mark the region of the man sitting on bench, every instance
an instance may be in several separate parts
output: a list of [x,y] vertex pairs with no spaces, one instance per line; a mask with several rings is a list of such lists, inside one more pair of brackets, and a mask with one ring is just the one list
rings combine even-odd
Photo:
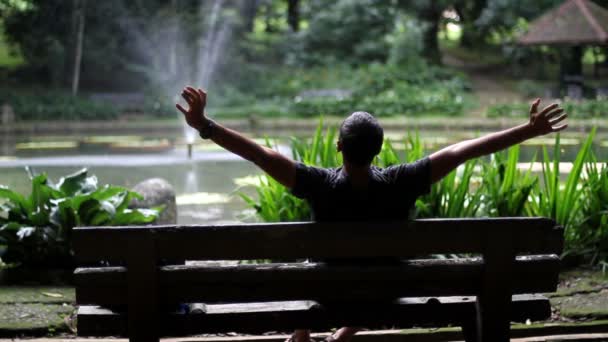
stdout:
[[[515,127],[451,145],[413,163],[397,165],[382,169],[371,165],[373,159],[380,152],[383,141],[383,129],[373,116],[365,112],[354,112],[340,126],[337,150],[343,154],[343,167],[327,169],[308,166],[294,161],[267,147],[262,146],[235,131],[222,126],[205,116],[206,94],[203,90],[186,87],[181,94],[190,107],[186,109],[179,104],[175,105],[185,116],[187,123],[198,131],[203,139],[210,139],[224,148],[255,164],[270,176],[289,189],[296,196],[307,200],[312,209],[313,221],[406,220],[417,197],[429,192],[431,184],[438,181],[467,160],[496,152],[535,137],[567,128],[567,124],[559,124],[568,117],[557,104],[552,104],[539,111],[540,98],[531,105],[529,121]],[[329,341],[348,341],[357,332],[358,328],[344,327],[329,337]],[[297,330],[289,340],[296,342],[310,342],[309,330]]]

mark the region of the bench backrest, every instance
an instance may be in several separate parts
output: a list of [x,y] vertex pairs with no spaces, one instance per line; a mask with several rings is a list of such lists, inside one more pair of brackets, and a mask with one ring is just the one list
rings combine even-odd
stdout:
[[[489,219],[434,219],[387,223],[295,223],[249,224],[218,226],[81,227],[74,231],[74,247],[78,263],[87,264],[105,262],[127,266],[82,268],[75,271],[78,304],[117,305],[130,303],[135,287],[149,287],[148,294],[137,292],[141,296],[154,294],[160,302],[170,303],[187,302],[234,302],[296,300],[326,298],[347,300],[415,296],[478,295],[491,279],[507,282],[512,294],[555,291],[563,242],[563,229],[548,218],[493,218]],[[177,265],[163,265],[168,260],[231,260],[324,258],[341,259],[387,257],[409,258],[420,255],[468,253],[484,256],[459,259],[414,259],[404,263],[371,266],[356,262],[347,265],[297,264],[247,265],[204,267]]]

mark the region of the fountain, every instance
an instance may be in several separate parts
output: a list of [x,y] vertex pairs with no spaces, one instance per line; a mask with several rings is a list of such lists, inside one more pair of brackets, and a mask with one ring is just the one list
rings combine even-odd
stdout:
[[[183,85],[194,81],[197,87],[208,89],[216,68],[219,57],[224,49],[225,44],[229,34],[231,26],[229,22],[221,19],[221,11],[223,7],[224,0],[214,0],[212,6],[211,12],[207,22],[206,32],[205,37],[197,41],[198,47],[198,62],[194,66],[197,76],[194,80],[190,80],[185,77],[177,77],[178,89],[180,89]],[[187,146],[187,155],[190,160],[192,156],[193,145],[198,132],[189,126],[185,121],[182,121],[184,131],[184,135]],[[201,16],[206,13],[205,6],[201,3],[200,10]],[[175,30],[176,34],[175,38],[177,39],[179,34],[179,30]],[[194,73],[187,73],[188,76]]]

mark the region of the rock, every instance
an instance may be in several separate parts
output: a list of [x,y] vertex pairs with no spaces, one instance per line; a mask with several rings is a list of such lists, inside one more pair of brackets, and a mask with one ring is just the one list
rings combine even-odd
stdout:
[[135,186],[132,190],[142,195],[144,200],[135,200],[131,203],[130,208],[148,208],[161,205],[166,207],[154,224],[177,224],[177,211],[175,190],[166,180],[159,178],[152,178],[141,182]]

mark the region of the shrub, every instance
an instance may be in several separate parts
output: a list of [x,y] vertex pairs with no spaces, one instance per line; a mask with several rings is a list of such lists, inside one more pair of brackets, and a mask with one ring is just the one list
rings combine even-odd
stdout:
[[0,98],[0,104],[7,103],[13,108],[17,121],[42,120],[93,120],[114,119],[118,117],[121,112],[115,107],[110,105],[98,103],[88,99],[78,96],[73,96],[67,93],[56,91],[25,92],[21,91],[9,91],[3,88]]
[[45,174],[34,175],[28,170],[32,184],[32,193],[26,197],[5,187],[0,186],[0,235],[0,246],[3,251],[0,256],[5,263],[13,263],[29,267],[46,267],[50,266],[69,267],[73,266],[71,246],[71,232],[75,226],[120,225],[143,224],[153,222],[162,210],[161,207],[149,209],[128,209],[129,204],[133,198],[142,198],[138,194],[121,187],[106,185],[102,187],[97,187],[97,179],[94,175],[89,176],[86,169],[61,178],[57,184],[53,184]]
[[464,109],[466,93],[470,88],[468,82],[460,75],[442,68],[427,65],[421,61],[404,65],[390,65],[374,63],[367,66],[351,69],[350,75],[341,71],[350,82],[340,85],[352,91],[352,96],[340,99],[331,97],[304,98],[294,101],[290,109],[298,115],[306,116],[329,115],[343,115],[358,110],[368,111],[377,116],[387,116],[404,114],[415,115],[440,113],[446,115],[460,115]]

